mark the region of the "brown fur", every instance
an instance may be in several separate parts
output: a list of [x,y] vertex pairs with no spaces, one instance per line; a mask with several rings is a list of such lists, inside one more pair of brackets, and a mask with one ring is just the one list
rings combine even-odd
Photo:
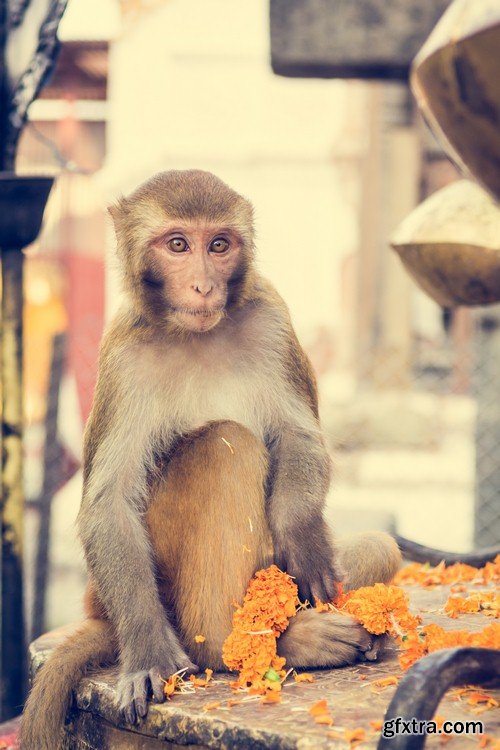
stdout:
[[22,750],[57,750],[61,746],[63,726],[73,690],[80,680],[91,668],[110,663],[116,659],[117,646],[111,625],[104,620],[88,619],[82,624],[81,628],[63,642],[50,657],[50,661],[37,675],[24,709],[21,725],[19,741]]
[[[351,585],[389,579],[400,561],[396,546],[386,537],[353,540],[335,555],[332,537],[322,514],[330,479],[330,461],[319,426],[316,382],[308,359],[298,343],[285,302],[253,268],[254,239],[251,204],[211,174],[196,171],[160,173],[111,209],[127,298],[103,338],[95,398],[84,441],[84,492],[78,524],[91,579],[85,602],[89,618],[80,640],[74,638],[58,649],[38,675],[23,721],[24,750],[55,750],[71,689],[88,667],[119,651],[121,672],[117,688],[118,702],[127,721],[132,723],[146,714],[148,695],[164,700],[161,678],[183,668],[189,673],[205,665],[221,667],[220,648],[230,628],[233,598],[240,600],[253,571],[273,559],[297,579],[301,598],[331,600],[345,568]],[[337,666],[377,653],[364,630],[349,618],[300,612],[279,644],[291,666]],[[168,242],[179,221],[188,240],[189,251],[178,265]],[[223,257],[212,253],[212,240],[219,232],[228,236],[230,252]],[[195,316],[215,313],[207,328],[190,318],[195,299]],[[203,645],[193,643],[197,633],[206,636]],[[65,676],[58,689],[59,671]]]
[[215,225],[231,227],[237,232],[242,242],[243,252],[239,269],[232,282],[228,302],[228,312],[241,306],[252,298],[255,281],[255,274],[252,265],[254,246],[253,208],[249,202],[212,174],[198,170],[160,172],[142,185],[127,198],[122,198],[117,204],[109,209],[114,222],[117,238],[118,254],[122,262],[124,285],[131,299],[134,309],[150,323],[165,326],[164,312],[166,299],[163,293],[161,275],[143,251],[144,246],[160,235],[166,218],[188,222],[205,222]]
[[[246,585],[255,570],[269,563],[272,555],[271,540],[267,523],[264,488],[267,466],[267,451],[248,430],[232,422],[211,423],[180,441],[170,459],[165,473],[153,486],[146,522],[153,545],[159,592],[164,605],[171,611],[184,647],[192,660],[202,668],[225,669],[221,658],[222,644],[232,628],[233,601],[242,601]],[[117,653],[111,627],[98,619],[107,615],[91,582],[86,595],[86,607],[89,618],[80,631],[62,644],[38,676],[25,710],[22,738],[24,750],[57,750],[56,737],[62,726],[71,691],[89,667],[109,660]],[[288,667],[338,667],[370,655],[372,640],[367,632],[349,617],[310,610],[298,613],[278,642],[279,653],[286,657]],[[338,555],[341,566],[348,571],[345,580],[346,587],[371,584],[377,581],[388,582],[399,568],[400,556],[394,541],[381,531],[348,537],[345,544],[339,541]],[[195,644],[194,636],[205,635],[205,643]],[[40,707],[49,705],[51,710],[39,711]],[[359,562],[369,559],[363,570]]]
[[[266,520],[264,487],[267,470],[267,451],[247,429],[230,422],[211,423],[182,442],[169,463],[165,478],[159,481],[145,519],[153,543],[162,599],[173,611],[182,642],[191,659],[201,667],[222,668],[222,643],[232,627],[233,601],[242,601],[246,586],[256,569],[265,565],[272,557],[271,540]],[[194,638],[199,633],[207,638],[203,644],[195,644]]]

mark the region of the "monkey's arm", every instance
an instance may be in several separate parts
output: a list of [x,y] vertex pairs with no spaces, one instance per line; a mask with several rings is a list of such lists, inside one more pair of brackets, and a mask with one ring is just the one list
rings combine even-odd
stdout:
[[151,425],[141,394],[132,387],[125,388],[119,362],[110,363],[114,356],[104,346],[93,410],[86,430],[84,464],[84,495],[78,521],[79,532],[90,572],[100,599],[116,630],[120,646],[122,677],[119,686],[119,699],[128,719],[134,721],[135,714],[145,715],[147,696],[150,684],[158,701],[164,696],[160,676],[165,677],[181,668],[196,669],[183,650],[159,600],[149,541],[142,519],[147,488],[147,468],[152,459]]
[[334,566],[334,551],[328,528],[323,516],[324,505],[330,482],[331,462],[319,427],[316,383],[311,366],[291,329],[289,336],[289,349],[285,359],[288,364],[289,380],[304,416],[300,423],[284,423],[277,431],[270,444],[271,466],[271,483],[268,512],[277,564],[296,578],[301,599],[331,601],[335,596],[337,583],[341,579]]

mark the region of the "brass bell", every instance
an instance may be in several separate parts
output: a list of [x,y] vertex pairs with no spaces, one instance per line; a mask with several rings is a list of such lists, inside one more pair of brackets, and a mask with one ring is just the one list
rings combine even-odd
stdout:
[[421,288],[443,307],[483,305],[500,302],[500,208],[484,190],[474,183],[467,180],[460,180],[434,193],[405,218],[391,238],[391,244],[398,254],[407,270]]
[[500,199],[500,0],[455,0],[445,13],[414,60],[411,75],[411,85],[418,104],[426,120],[443,147],[464,173],[469,173],[496,196]]

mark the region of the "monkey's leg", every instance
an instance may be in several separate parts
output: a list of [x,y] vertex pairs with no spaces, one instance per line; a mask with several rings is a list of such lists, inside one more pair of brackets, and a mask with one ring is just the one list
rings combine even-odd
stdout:
[[[267,452],[263,444],[245,428],[233,422],[212,422],[182,441],[169,462],[165,478],[155,489],[146,518],[157,563],[160,591],[166,604],[173,610],[178,632],[184,647],[193,661],[203,667],[222,669],[222,644],[232,628],[233,603],[242,601],[248,583],[255,571],[271,562],[271,542],[266,519],[264,486],[267,472]],[[195,642],[195,635],[204,635],[205,641],[199,644]]]
[[[331,613],[319,613],[313,609],[299,612],[291,621],[288,628],[278,641],[278,652],[287,658],[287,665],[299,667],[317,667],[340,666],[354,662],[362,650],[366,659],[375,660],[384,648],[385,637],[370,636],[360,625],[356,627],[351,619],[343,615]],[[336,545],[337,557],[343,576],[343,582],[346,589],[352,589],[372,585],[377,582],[389,583],[401,565],[401,554],[397,545],[388,533],[373,531],[354,535],[339,539]]]
[[[265,502],[266,450],[245,428],[230,422],[213,423],[183,442],[169,463],[166,478],[154,492],[147,519],[166,603],[174,609],[183,645],[196,664],[222,669],[221,653],[223,641],[231,630],[234,601],[241,602],[248,583],[255,570],[268,564],[272,558]],[[338,666],[354,662],[371,647],[371,636],[349,616],[310,611],[300,613],[292,619],[289,629],[278,641],[278,650],[286,656],[290,665]],[[204,644],[196,644],[195,635],[205,636]]]

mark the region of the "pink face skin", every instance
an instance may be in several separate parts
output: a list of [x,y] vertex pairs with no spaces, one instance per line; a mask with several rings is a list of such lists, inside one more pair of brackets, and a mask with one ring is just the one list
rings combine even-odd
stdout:
[[172,222],[162,232],[161,236],[154,240],[152,247],[155,254],[155,266],[163,276],[167,295],[171,306],[170,316],[181,328],[194,332],[206,332],[215,327],[223,317],[227,298],[227,284],[238,265],[241,253],[241,240],[234,230],[199,222],[188,223]]

